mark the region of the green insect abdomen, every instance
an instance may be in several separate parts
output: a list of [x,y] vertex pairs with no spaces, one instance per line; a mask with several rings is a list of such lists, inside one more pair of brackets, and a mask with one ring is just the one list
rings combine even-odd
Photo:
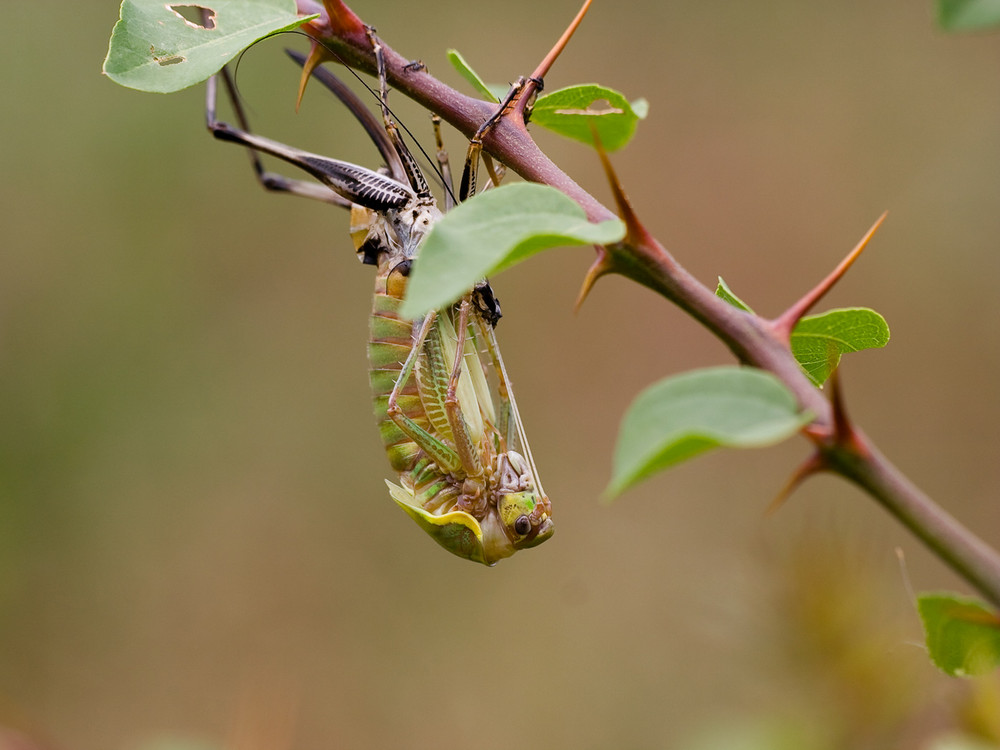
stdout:
[[[377,277],[373,308],[370,320],[370,338],[368,346],[370,378],[374,401],[374,409],[382,441],[393,469],[400,474],[412,472],[421,450],[387,415],[388,398],[400,375],[402,366],[413,346],[413,323],[398,316],[403,295],[396,296],[386,289],[388,279],[381,274]],[[399,394],[397,402],[403,413],[426,429],[430,426],[425,416],[415,379],[411,377]]]

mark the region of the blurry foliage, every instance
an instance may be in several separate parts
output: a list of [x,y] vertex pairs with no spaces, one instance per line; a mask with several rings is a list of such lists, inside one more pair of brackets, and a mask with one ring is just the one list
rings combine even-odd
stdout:
[[[642,293],[609,283],[576,319],[568,313],[585,260],[554,258],[502,286],[505,347],[545,479],[559,505],[560,537],[527,561],[479,576],[423,545],[383,495],[384,464],[367,401],[364,344],[369,279],[351,256],[346,217],[262,194],[246,172],[245,156],[210,143],[201,126],[201,91],[170,101],[124,92],[95,75],[113,17],[60,0],[45,6],[54,19],[73,19],[73,50],[39,56],[36,5],[11,3],[0,49],[21,67],[2,81],[10,115],[0,120],[3,271],[0,278],[0,715],[2,750],[138,750],[158,736],[226,737],[235,696],[261,662],[302,682],[295,747],[442,747],[440,715],[455,743],[485,748],[533,748],[679,747],[697,725],[737,724],[712,750],[735,750],[758,737],[813,741],[878,738],[880,750],[999,745],[997,678],[955,682],[929,669],[915,615],[892,570],[846,546],[820,578],[801,557],[762,563],[756,545],[782,549],[803,518],[819,522],[830,547],[860,536],[879,548],[910,542],[843,484],[818,483],[774,519],[759,521],[777,470],[795,448],[684,467],[610,511],[597,506],[613,432],[627,399],[655,373],[717,361],[718,349]],[[899,335],[879,363],[851,370],[852,384],[872,416],[871,429],[982,529],[996,529],[998,333],[993,312],[997,272],[995,39],[934,34],[919,3],[853,5],[640,4],[597,7],[596,30],[567,52],[567,68],[647,94],[656,111],[617,163],[634,197],[702,279],[723,271],[755,303],[777,293],[774,277],[807,279],[888,202],[893,217],[883,245],[852,283],[874,292]],[[495,81],[532,63],[566,19],[561,5],[512,3],[485,28],[466,3],[442,3],[437,15],[387,2],[375,4],[380,32],[413,56],[473,38]],[[267,133],[313,140],[330,154],[373,159],[333,110],[317,104],[312,129],[291,117],[298,72],[255,74],[255,59],[282,69],[281,41],[243,60],[240,87],[266,122]],[[848,587],[886,580],[889,592],[872,605],[836,603]],[[917,549],[910,556],[914,579],[937,587],[955,584]],[[544,708],[495,723],[491,711],[529,696],[544,695]],[[570,144],[555,157],[572,160],[583,184],[604,184],[598,171]],[[615,50],[658,49],[656,64],[636,66],[634,54],[598,55],[605,42]],[[506,646],[530,630],[531,659],[513,666]],[[960,388],[949,387],[957,363],[972,363]]]
[[799,688],[773,702],[765,698],[753,713],[739,720],[729,716],[682,746],[683,750],[860,750],[892,748],[1000,748],[1000,673],[967,682],[950,682],[928,669],[917,643],[904,635],[915,632],[915,616],[903,617],[887,603],[902,593],[871,576],[868,556],[817,530],[802,535],[784,558],[773,562],[786,576],[761,606],[773,609],[775,629],[757,643],[761,665],[780,663],[791,671]]
[[936,7],[938,22],[943,28],[952,31],[972,31],[989,29],[1000,25],[1000,0],[936,0]]

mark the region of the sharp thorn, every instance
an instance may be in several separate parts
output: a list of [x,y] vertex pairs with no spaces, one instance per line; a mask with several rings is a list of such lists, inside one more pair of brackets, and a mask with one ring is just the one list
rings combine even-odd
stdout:
[[624,190],[616,174],[595,127],[591,124],[591,131],[595,147],[601,160],[602,164],[617,206],[620,218],[625,222],[627,231],[625,242],[629,244],[646,246],[652,244],[651,237],[636,215]]
[[815,452],[799,466],[769,505],[765,512],[765,516],[770,517],[780,509],[798,486],[807,478],[826,469],[828,465],[820,452]]
[[325,48],[317,42],[313,41],[311,47],[310,53],[302,65],[302,70],[295,108],[296,112],[298,112],[307,84],[313,72],[328,57],[325,53]]
[[579,26],[590,7],[592,0],[585,0],[581,8],[573,20],[556,43],[534,71],[531,78],[540,80],[544,79],[552,65],[566,46],[577,28]]
[[582,7],[556,43],[535,69],[533,73],[527,80],[515,104],[514,110],[518,115],[520,121],[525,121],[527,107],[537,93],[542,89],[544,77],[568,43],[590,7],[592,0],[584,0]]
[[888,212],[884,212],[876,221],[857,244],[829,275],[779,316],[771,321],[772,330],[785,341],[789,340],[792,330],[801,318],[808,313],[823,296],[839,281],[860,255],[886,218]]
[[597,257],[588,270],[585,276],[576,300],[574,307],[574,313],[578,313],[581,306],[588,295],[597,279],[613,271],[613,269],[609,251],[604,246],[595,246],[597,253]]

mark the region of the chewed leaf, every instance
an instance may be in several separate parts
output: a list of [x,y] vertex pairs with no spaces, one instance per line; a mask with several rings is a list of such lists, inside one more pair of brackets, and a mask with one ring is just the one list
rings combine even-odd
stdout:
[[625,414],[616,445],[611,483],[605,493],[610,497],[618,496],[626,489],[657,472],[716,447],[744,448],[761,447],[779,442],[794,434],[812,418],[800,410],[792,393],[773,375],[756,369],[732,366],[693,371],[661,380],[638,395]]
[[1000,25],[1000,0],[937,0],[936,7],[938,23],[944,29],[951,31],[968,31],[986,29]]
[[721,276],[718,279],[717,288],[715,294],[719,297],[727,302],[731,305],[739,309],[752,314],[753,310],[749,306],[733,293]]
[[453,67],[487,100],[496,103],[503,97],[496,97],[494,90],[497,87],[492,87],[486,84],[465,60],[461,54],[455,49],[449,49],[446,54]]
[[918,608],[925,630],[929,655],[936,666],[951,676],[967,677],[988,673],[1000,666],[1000,614],[977,600],[952,594],[921,594],[918,598]]
[[[292,29],[317,16],[297,17],[295,0],[195,0],[173,3],[163,0],[123,0],[119,19],[114,28],[103,70],[113,80],[123,86],[156,93],[174,92],[203,81],[218,71],[250,44],[275,32]],[[201,10],[207,11],[207,21],[201,22]]]
[[573,139],[593,145],[592,127],[596,129],[603,146],[607,151],[614,151],[625,145],[634,134],[638,120],[644,118],[648,110],[648,102],[642,98],[633,105],[620,93],[612,89],[592,84],[588,84],[558,90],[538,97],[532,109],[531,122]]
[[649,103],[647,99],[643,98],[639,98],[631,102],[631,107],[638,119],[643,120],[648,116],[649,108]]
[[884,318],[876,312],[867,308],[845,308],[832,310],[822,314],[802,318],[791,333],[791,350],[796,359],[814,383],[822,385],[839,363],[842,354],[873,348],[885,347],[889,340],[889,328]]
[[439,220],[423,243],[410,275],[406,299],[401,311],[404,316],[414,318],[454,302],[483,278],[507,268],[545,249],[561,246],[607,244],[621,240],[626,232],[621,220],[613,219],[597,224],[589,223],[583,210],[577,203],[555,188],[533,183],[516,183],[488,191],[460,205]]

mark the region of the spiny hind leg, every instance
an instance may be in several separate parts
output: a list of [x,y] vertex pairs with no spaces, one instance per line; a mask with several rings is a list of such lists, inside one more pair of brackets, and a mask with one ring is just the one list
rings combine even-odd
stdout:
[[[280,174],[266,170],[257,152],[248,141],[250,130],[246,115],[228,68],[224,67],[220,72],[208,80],[206,98],[206,124],[210,132],[217,138],[235,141],[245,146],[256,178],[263,187],[270,191],[287,193],[349,208],[351,203],[324,186],[310,181],[290,179]],[[240,127],[235,128],[219,120],[217,116],[218,76],[222,77],[230,103]]]

